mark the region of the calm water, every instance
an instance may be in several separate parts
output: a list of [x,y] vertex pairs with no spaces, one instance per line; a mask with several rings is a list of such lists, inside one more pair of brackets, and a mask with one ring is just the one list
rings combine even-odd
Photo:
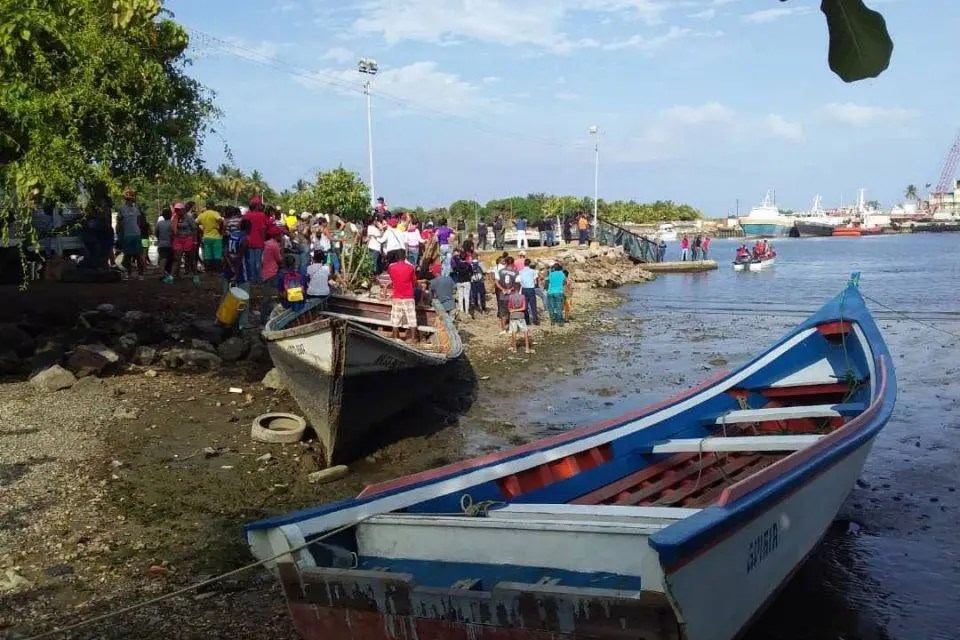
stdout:
[[[958,340],[908,319],[919,320],[960,335],[960,307],[956,287],[960,272],[960,234],[921,234],[843,239],[786,239],[776,242],[778,262],[770,271],[736,274],[729,265],[738,242],[716,241],[710,251],[722,268],[705,274],[663,275],[654,282],[624,290],[629,300],[620,308],[602,315],[597,322],[615,325],[615,331],[598,333],[572,363],[560,358],[543,358],[541,392],[497,408],[534,438],[622,413],[690,386],[720,368],[729,368],[755,355],[844,287],[851,271],[861,271],[861,292],[907,314],[903,317],[870,303],[895,359],[899,391],[896,413],[876,442],[861,479],[822,545],[749,632],[748,640],[954,639],[960,637],[960,516],[960,394],[955,380],[960,370]],[[718,585],[718,589],[737,589],[736,585]]]

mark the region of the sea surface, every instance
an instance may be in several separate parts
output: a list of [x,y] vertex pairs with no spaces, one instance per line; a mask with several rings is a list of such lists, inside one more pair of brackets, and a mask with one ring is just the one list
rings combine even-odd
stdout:
[[[734,272],[731,264],[738,241],[718,240],[710,248],[721,269],[708,273],[660,275],[654,282],[623,289],[625,304],[598,316],[596,326],[606,328],[590,338],[573,363],[557,368],[544,361],[539,380],[530,380],[537,392],[504,404],[500,410],[532,438],[621,414],[690,386],[720,370],[734,367],[767,347],[844,287],[853,271],[861,273],[861,287],[892,351],[898,380],[898,399],[895,414],[877,439],[862,476],[821,545],[744,637],[750,640],[960,639],[960,371],[960,299],[957,288],[960,277],[960,234],[917,234],[856,238],[806,238],[776,240],[777,264],[765,272]],[[738,585],[718,585],[718,607]],[[677,259],[676,243],[668,249],[668,259]]]

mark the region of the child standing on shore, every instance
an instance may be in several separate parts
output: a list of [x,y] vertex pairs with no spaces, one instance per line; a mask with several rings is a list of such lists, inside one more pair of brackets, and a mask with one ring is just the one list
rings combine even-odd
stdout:
[[506,301],[506,305],[509,316],[509,332],[511,340],[510,352],[517,352],[517,334],[522,334],[524,339],[525,353],[530,354],[534,353],[530,346],[528,326],[525,320],[526,308],[526,300],[520,290],[520,286],[519,282],[514,282]]

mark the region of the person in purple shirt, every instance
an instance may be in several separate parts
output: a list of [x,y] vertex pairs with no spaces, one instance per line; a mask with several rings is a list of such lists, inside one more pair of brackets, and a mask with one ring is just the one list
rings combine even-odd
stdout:
[[456,238],[456,234],[453,229],[448,226],[446,218],[440,218],[439,225],[435,233],[438,242],[441,261],[441,275],[449,275],[451,271],[451,259],[452,253],[451,246],[452,240]]

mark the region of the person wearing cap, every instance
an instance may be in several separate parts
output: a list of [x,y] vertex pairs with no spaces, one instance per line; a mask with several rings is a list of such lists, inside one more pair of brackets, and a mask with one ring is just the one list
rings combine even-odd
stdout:
[[262,200],[259,196],[251,198],[249,210],[243,215],[243,219],[248,219],[251,223],[251,230],[247,237],[248,247],[246,254],[247,260],[247,275],[251,282],[259,283],[262,279],[261,274],[264,249],[267,237],[267,230],[275,226],[273,221],[264,211]]
[[182,259],[186,266],[187,273],[191,275],[194,285],[200,285],[199,278],[196,271],[196,256],[197,224],[192,214],[183,203],[179,202],[173,206],[173,214],[171,220],[171,227],[173,235],[173,274],[168,283],[172,282],[173,278],[178,278]]
[[287,213],[283,220],[288,230],[294,231],[298,222],[298,218],[295,209],[290,208]]
[[124,202],[120,206],[117,220],[120,243],[123,256],[122,264],[126,271],[126,278],[133,278],[133,263],[136,262],[138,279],[143,280],[145,266],[142,242],[142,230],[145,220],[142,211],[136,202],[136,192],[129,187],[124,190],[123,195]]
[[524,268],[527,256],[526,251],[520,251],[517,258],[514,260],[513,264],[514,270],[518,273]]
[[219,271],[222,265],[223,255],[223,239],[226,234],[223,218],[215,208],[215,201],[207,199],[204,211],[198,215],[197,222],[202,232],[202,254],[206,273],[214,273]]

